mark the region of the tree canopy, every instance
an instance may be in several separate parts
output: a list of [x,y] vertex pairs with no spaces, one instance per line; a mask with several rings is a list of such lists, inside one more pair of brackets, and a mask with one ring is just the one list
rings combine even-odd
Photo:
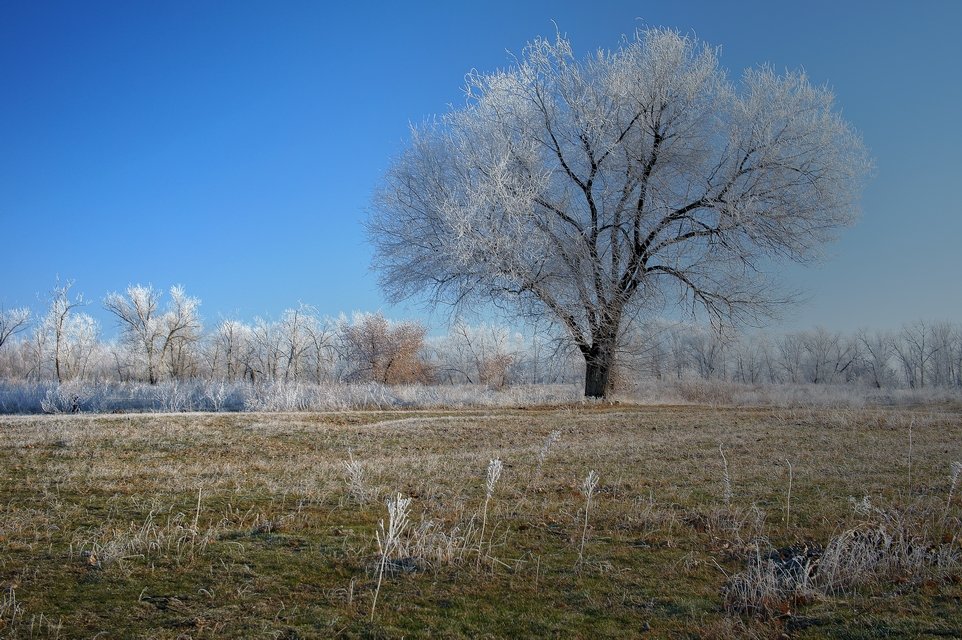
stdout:
[[410,144],[392,163],[377,193],[367,225],[382,286],[392,301],[421,296],[436,304],[494,303],[524,316],[547,316],[558,322],[586,359],[586,395],[606,394],[618,337],[628,319],[681,303],[726,323],[769,312],[783,299],[764,270],[771,257],[805,262],[857,216],[857,200],[871,164],[859,137],[834,108],[832,92],[812,85],[803,72],[776,73],[768,67],[748,69],[734,82],[719,65],[716,49],[671,30],[642,29],[616,49],[576,58],[567,38],[535,39],[509,69],[467,75],[467,103],[412,129]]

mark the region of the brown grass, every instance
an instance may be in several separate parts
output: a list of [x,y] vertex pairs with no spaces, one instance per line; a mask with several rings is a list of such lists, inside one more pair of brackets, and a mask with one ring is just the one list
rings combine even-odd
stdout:
[[[0,637],[212,638],[217,637],[475,637],[480,636],[651,637],[914,637],[930,634],[962,636],[960,573],[962,499],[956,496],[944,517],[952,461],[962,460],[962,417],[956,409],[844,410],[596,406],[494,411],[297,414],[202,414],[4,417],[0,428]],[[369,617],[379,567],[375,531],[386,514],[384,499],[399,492],[413,498],[401,556],[387,561],[375,619]],[[832,549],[838,580],[823,586],[816,564],[802,590],[767,555],[805,545]],[[487,464],[498,457],[505,468],[487,507],[484,540],[479,540]],[[733,591],[759,582],[774,585],[759,597],[764,607],[732,606]],[[601,475],[586,530],[581,484],[590,469]],[[364,471],[353,485],[344,468],[352,456]],[[539,462],[545,439],[554,429],[562,433]],[[790,520],[786,519],[789,460],[793,468]],[[913,420],[912,475],[908,473],[908,426]],[[724,451],[732,490],[729,505],[720,448]],[[583,535],[589,540],[583,563],[576,563]],[[854,509],[867,497],[872,509]]]

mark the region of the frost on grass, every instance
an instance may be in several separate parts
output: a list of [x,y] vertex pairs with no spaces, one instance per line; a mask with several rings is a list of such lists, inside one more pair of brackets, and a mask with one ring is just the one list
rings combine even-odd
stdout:
[[[390,628],[406,634],[437,620],[441,600],[462,611],[485,597],[515,621],[531,610],[517,605],[534,591],[563,604],[552,611],[577,635],[591,635],[582,602],[605,602],[604,614],[660,631],[673,627],[692,637],[705,637],[714,628],[783,631],[786,618],[815,615],[837,626],[850,606],[882,606],[886,615],[903,615],[911,600],[912,633],[960,591],[960,512],[957,411],[775,409],[758,411],[593,406],[584,410],[493,411],[397,420],[397,412],[315,415],[27,416],[3,419],[0,446],[10,477],[0,509],[0,559],[6,570],[0,590],[18,583],[4,605],[7,624],[16,616],[19,632],[42,611],[64,616],[66,630],[85,623],[86,616],[111,633],[127,622],[111,611],[92,611],[78,590],[51,600],[51,582],[80,577],[109,586],[136,578],[157,595],[173,575],[197,580],[196,591],[181,601],[199,618],[251,603],[253,581],[259,598],[278,600],[310,620],[334,620],[331,630],[355,636]],[[226,622],[223,634],[238,638],[297,625],[276,610]],[[777,513],[787,501],[783,462],[786,434],[791,434],[793,478],[790,528],[761,509]],[[904,452],[909,416],[914,416],[913,494],[905,492],[907,469],[890,461]],[[737,497],[724,505],[720,444],[738,484]],[[657,605],[667,599],[690,599],[695,616]],[[489,619],[470,630],[473,634],[512,635]],[[546,457],[551,470],[532,491],[527,481]],[[158,622],[145,597],[139,633]],[[399,491],[387,505],[375,498],[380,482]],[[564,429],[564,456],[557,456],[553,434]],[[873,447],[846,446],[865,434],[873,439]],[[542,618],[518,632],[536,636]],[[640,575],[658,575],[656,586],[637,582]],[[280,585],[277,567],[298,579]],[[944,629],[958,628],[962,618],[955,615]],[[610,601],[599,588],[617,593]]]
[[744,570],[729,577],[723,591],[726,609],[732,613],[764,617],[791,613],[798,606],[820,597],[839,596],[865,589],[874,590],[893,584],[915,585],[959,576],[962,566],[962,551],[955,536],[945,537],[943,530],[933,524],[937,520],[932,510],[919,507],[880,509],[865,499],[853,503],[860,522],[832,537],[824,547],[813,543],[763,551],[758,543]]
[[351,450],[348,450],[349,460],[343,463],[344,480],[347,486],[347,491],[350,498],[357,504],[362,504],[366,502],[370,496],[372,491],[367,484],[365,469],[364,465],[360,461],[355,459]]
[[400,493],[389,499],[386,504],[388,515],[387,526],[383,519],[379,523],[376,537],[379,559],[377,574],[377,584],[373,598],[371,612],[371,619],[373,620],[382,582],[387,564],[390,560],[394,560],[398,554],[400,539],[409,522],[408,510],[411,500]]
[[578,565],[580,566],[584,561],[584,550],[587,537],[591,502],[596,490],[599,479],[598,473],[591,469],[583,481],[580,487],[581,492],[585,499],[584,522],[578,556]]
[[166,380],[153,385],[145,383],[71,381],[61,384],[0,380],[0,414],[154,412],[286,412],[451,408],[496,408],[580,403],[582,399],[577,386],[560,384],[517,385],[499,389],[473,384],[437,385],[388,385],[377,383],[336,383],[326,384],[274,381],[260,383],[193,380]]
[[151,511],[142,523],[131,522],[127,527],[107,526],[88,534],[79,536],[72,545],[73,555],[82,559],[90,568],[100,569],[137,559],[167,559],[179,564],[204,553],[210,544],[218,539],[222,528],[217,526],[199,527],[196,514],[177,513],[168,515],[165,519],[158,521],[158,514]]

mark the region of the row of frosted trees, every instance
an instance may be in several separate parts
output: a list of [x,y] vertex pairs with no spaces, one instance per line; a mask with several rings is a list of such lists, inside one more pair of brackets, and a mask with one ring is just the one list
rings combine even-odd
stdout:
[[539,382],[566,381],[566,364],[560,364],[554,349],[536,340],[524,342],[515,332],[501,326],[455,324],[446,336],[428,338],[426,326],[414,321],[391,321],[379,313],[358,313],[333,319],[321,317],[314,308],[303,304],[283,312],[278,320],[259,318],[250,323],[232,319],[222,320],[206,331],[199,314],[200,302],[178,285],[165,292],[149,286],[132,286],[122,293],[110,293],[101,303],[116,320],[119,331],[117,339],[104,342],[97,320],[84,311],[88,303],[67,284],[53,289],[46,311],[34,315],[26,307],[0,311],[0,378],[32,381],[111,380],[157,383],[163,380],[201,379],[234,382],[376,382],[384,384],[436,383],[468,383],[501,387],[522,378]]
[[625,340],[622,368],[630,373],[660,379],[693,377],[724,380],[748,384],[837,384],[858,383],[878,388],[904,386],[917,389],[929,387],[962,387],[962,326],[953,323],[916,321],[905,325],[898,331],[863,330],[847,333],[820,328],[774,336],[764,334],[742,335],[721,333],[710,329],[684,324],[652,324]]
[[[389,320],[380,314],[362,313],[332,319],[319,316],[315,309],[304,304],[287,310],[276,320],[259,318],[251,323],[227,318],[206,331],[199,315],[200,302],[177,285],[166,292],[139,284],[107,296],[101,303],[116,321],[119,333],[115,340],[102,341],[99,324],[86,312],[87,302],[66,283],[53,289],[46,309],[38,315],[25,308],[0,310],[0,378],[37,381],[106,380],[155,382],[190,379],[259,382],[319,383],[346,382],[477,384],[497,387],[519,383],[579,382],[584,363],[549,334],[534,332],[525,336],[499,325],[455,323],[444,336],[428,336],[426,328],[418,322]],[[962,387],[962,325],[947,323],[913,322],[894,332],[863,330],[847,334],[822,328],[776,336],[723,333],[704,326],[678,322],[652,322],[627,329],[620,338],[616,383],[626,390],[639,380],[714,379],[750,384],[859,384],[875,387]]]

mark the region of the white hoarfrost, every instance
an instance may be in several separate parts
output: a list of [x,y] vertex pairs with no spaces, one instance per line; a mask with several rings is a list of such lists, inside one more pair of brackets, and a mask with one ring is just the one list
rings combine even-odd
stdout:
[[586,394],[606,394],[620,331],[639,312],[653,313],[664,302],[684,301],[720,321],[763,313],[784,299],[761,274],[760,261],[772,257],[809,260],[836,231],[854,220],[861,185],[870,165],[858,136],[836,113],[830,91],[812,85],[802,72],[779,75],[767,68],[749,70],[734,83],[719,66],[715,49],[671,30],[642,30],[618,48],[577,59],[565,38],[534,40],[513,67],[492,73],[471,73],[467,78],[467,104],[414,129],[409,146],[391,166],[379,190],[368,226],[383,287],[394,301],[426,293],[436,302],[461,303],[480,300],[506,305],[526,316],[545,316],[557,322],[586,359]]

